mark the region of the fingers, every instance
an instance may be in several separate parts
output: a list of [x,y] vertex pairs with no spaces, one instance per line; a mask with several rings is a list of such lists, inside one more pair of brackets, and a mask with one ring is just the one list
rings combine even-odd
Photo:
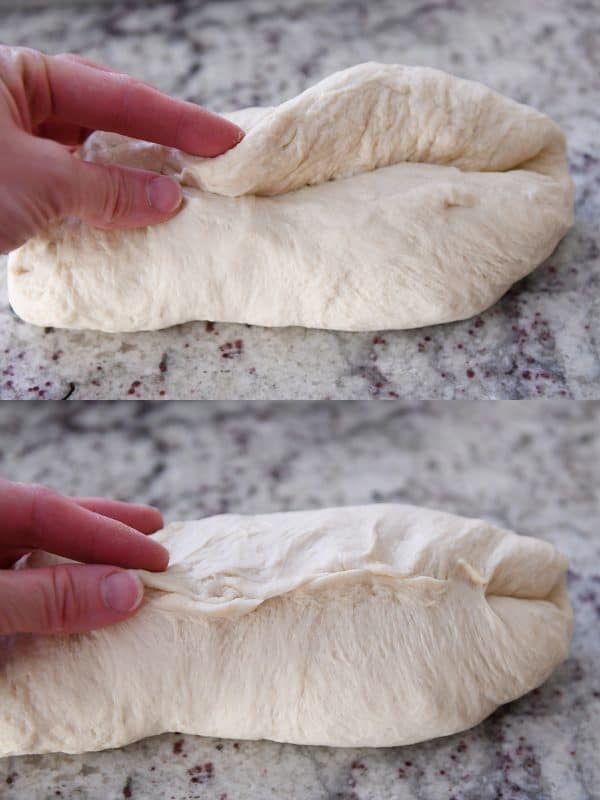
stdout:
[[69,498],[77,504],[89,510],[121,522],[145,534],[153,533],[164,526],[164,522],[159,510],[151,506],[143,505],[92,497]]
[[174,215],[182,202],[182,193],[179,184],[171,178],[151,172],[116,166],[87,163],[76,158],[64,147],[54,142],[19,132],[6,152],[0,149],[0,171],[8,175],[7,184],[15,187],[13,192],[0,197],[0,222],[4,213],[6,226],[0,225],[0,249],[7,250],[16,247],[49,223],[70,215],[78,217],[89,224],[105,228],[131,228],[164,222]]
[[243,137],[243,132],[239,127],[199,106],[171,98],[149,85],[125,75],[82,63],[81,59],[69,59],[63,56],[45,58],[49,94],[52,99],[52,114],[65,122],[73,123],[86,128],[111,131],[177,148],[199,156],[216,156],[236,145]]
[[23,633],[52,634],[65,634],[82,632],[113,624],[129,617],[139,608],[143,598],[143,587],[138,576],[134,573],[103,565],[59,565],[59,566],[0,572],[0,634]]
[[163,546],[118,520],[103,516],[51,491],[45,487],[0,481],[0,540],[6,549],[17,548],[38,549],[83,562],[99,563],[157,571],[164,570],[168,563],[168,552]]
[[81,145],[92,132],[90,129],[71,123],[67,123],[54,118],[49,118],[37,126],[34,131],[35,135],[50,139],[65,145]]
[[127,228],[145,226],[165,221],[174,215],[182,202],[183,196],[179,184],[172,178],[147,171],[111,165],[92,164],[70,157],[72,161],[69,177],[71,189],[63,197],[72,199],[70,207],[63,209],[68,213],[74,214],[88,224],[105,228]]

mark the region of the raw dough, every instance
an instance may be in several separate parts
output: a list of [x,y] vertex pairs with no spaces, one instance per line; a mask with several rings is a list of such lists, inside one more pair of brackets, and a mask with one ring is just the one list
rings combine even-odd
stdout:
[[353,330],[408,328],[466,318],[482,311],[547,257],[572,223],[573,186],[568,174],[563,133],[548,117],[480,85],[428,68],[367,63],[339,72],[276,108],[248,109],[227,115],[248,131],[240,146],[215,159],[200,159],[175,150],[106,133],[95,133],[80,151],[85,159],[144,167],[176,175],[185,187],[186,207],[168,223],[144,229],[106,232],[69,219],[11,253],[8,271],[10,301],[18,316],[37,325],[116,331],[156,329],[196,319]]
[[[471,728],[500,705],[541,684],[567,655],[573,617],[563,582],[568,561],[548,543],[501,530],[485,522],[404,505],[373,505],[255,516],[222,515],[195,522],[173,523],[154,537],[169,548],[172,562],[166,574],[140,572],[147,589],[144,607],[129,621],[90,633],[66,637],[17,636],[3,650],[5,664],[0,677],[0,755],[59,751],[72,753],[118,746],[164,731],[331,746],[385,746],[406,744]],[[37,564],[55,561],[55,557],[38,556]]]

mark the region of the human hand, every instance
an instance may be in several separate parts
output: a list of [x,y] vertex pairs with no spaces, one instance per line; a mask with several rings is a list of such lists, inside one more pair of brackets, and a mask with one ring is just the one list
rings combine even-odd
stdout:
[[[143,536],[161,528],[163,523],[160,513],[155,508],[96,498],[73,498],[61,496],[42,486],[0,481],[0,634],[18,633],[60,634],[81,632],[109,625],[130,617],[140,606],[143,596],[143,587],[137,574],[117,567],[125,567],[161,571],[168,566],[168,552],[160,544]],[[89,564],[64,564],[48,567],[9,569],[21,556],[33,550],[41,550]]]
[[170,98],[147,84],[73,54],[48,56],[34,50],[0,45],[0,253],[15,248],[52,221],[70,215],[98,227],[139,227],[164,221],[175,214],[183,198],[176,180],[149,171],[83,162],[73,155],[74,146],[80,144],[95,129],[111,131],[177,148],[195,155],[211,157],[224,152],[242,140],[243,131],[232,123],[194,104]]

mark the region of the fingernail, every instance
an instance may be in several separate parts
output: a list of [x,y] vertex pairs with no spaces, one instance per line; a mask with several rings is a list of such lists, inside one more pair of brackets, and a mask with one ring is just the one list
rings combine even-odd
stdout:
[[148,198],[150,206],[161,213],[170,213],[177,209],[181,202],[182,198],[182,194],[179,184],[174,180],[166,176],[160,176],[152,180],[148,185]]
[[104,602],[109,609],[120,612],[125,612],[130,611],[137,607],[141,600],[143,592],[143,588],[139,577],[134,573],[126,571],[112,573],[103,579],[101,586],[101,590]]

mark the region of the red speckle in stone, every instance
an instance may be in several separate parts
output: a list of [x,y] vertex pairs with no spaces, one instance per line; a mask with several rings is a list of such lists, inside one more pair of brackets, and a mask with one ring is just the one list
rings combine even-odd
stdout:
[[247,371],[250,372],[248,373],[253,375],[256,374],[256,368],[254,367],[252,367]]
[[399,768],[398,771],[398,777],[402,779],[406,777],[406,773],[404,769],[403,768]]
[[164,390],[160,390],[159,393],[160,396],[164,396],[166,393],[167,392],[163,389]]
[[457,345],[457,349],[463,349],[463,344],[461,343]]
[[431,337],[429,336],[425,336],[424,339],[425,342],[429,342],[431,341]]
[[103,371],[103,367],[100,365],[97,366],[97,371]]
[[53,361],[58,361],[61,355],[62,355],[62,351],[60,350],[53,352],[51,359],[52,358]]
[[166,373],[164,372],[168,371],[167,360],[166,353],[161,360],[159,364],[159,369],[161,373]]
[[219,800],[227,800],[227,795],[226,793],[222,793],[219,798]]
[[207,321],[206,323],[205,321],[205,328],[206,332],[210,333],[213,332],[215,327],[215,323],[211,321]]
[[150,767],[151,772],[152,771],[155,771],[156,767],[154,765]]
[[531,376],[532,377],[530,370],[526,370],[522,372],[522,377],[526,380],[531,380]]
[[235,742],[233,744],[234,749],[238,750],[240,746],[239,743]]
[[412,765],[412,761],[405,761],[405,766],[407,767],[411,767]]
[[397,392],[393,391],[388,391],[388,395],[391,397],[395,398],[399,398],[399,394]]
[[385,338],[384,337],[380,335],[375,335],[372,340],[374,345],[379,345],[377,344],[383,345],[387,343]]
[[173,747],[173,753],[176,754],[181,754],[182,752],[183,747],[184,743],[184,739],[179,739],[174,742]]
[[6,783],[10,785],[12,784],[14,780],[18,775],[19,774],[15,772],[11,772],[6,778]]
[[46,381],[44,385],[47,387],[50,387],[52,384],[52,382],[50,381]]
[[216,745],[216,749],[220,751],[223,749],[223,744],[220,743]]
[[[24,352],[20,352],[17,357],[20,361],[21,360],[24,358],[25,354]],[[58,351],[61,352],[63,351]]]
[[233,343],[229,342],[225,342],[224,344],[219,346],[219,351],[220,349],[223,358],[232,358],[241,355],[243,348],[243,340],[238,339]]
[[463,752],[467,750],[467,746],[463,739],[458,744],[456,748],[457,752]]
[[466,374],[468,378],[473,378],[475,375],[475,371],[471,368],[470,368],[466,370]]
[[354,760],[351,765],[351,769],[358,769],[365,770],[366,768],[364,764],[364,763]]
[[189,348],[189,343],[185,343],[184,346],[184,348]]
[[474,323],[474,327],[478,328],[482,327],[485,323],[483,319],[479,317],[475,319]]
[[441,775],[445,775],[446,773],[446,771],[442,769],[442,770],[439,771],[440,776]]

